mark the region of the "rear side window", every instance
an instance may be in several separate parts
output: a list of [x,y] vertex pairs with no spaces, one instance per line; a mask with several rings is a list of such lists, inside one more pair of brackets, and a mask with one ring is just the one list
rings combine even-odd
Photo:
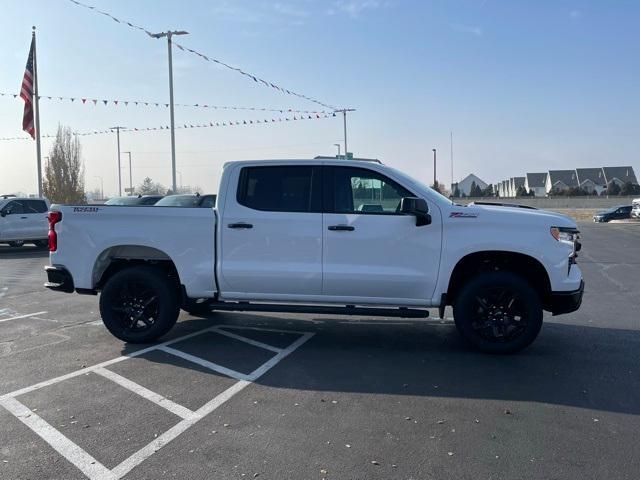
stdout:
[[283,212],[320,212],[320,206],[320,170],[311,166],[274,166],[272,167],[246,167],[241,170],[237,199],[240,204],[256,210]]
[[48,211],[47,207],[45,202],[41,200],[25,200],[24,203],[24,213],[30,214],[33,213],[44,213]]

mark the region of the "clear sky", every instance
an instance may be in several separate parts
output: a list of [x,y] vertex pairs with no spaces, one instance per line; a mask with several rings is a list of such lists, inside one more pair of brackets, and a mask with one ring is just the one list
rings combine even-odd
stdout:
[[[518,0],[433,1],[385,0],[84,0],[88,3],[151,30],[184,29],[191,33],[178,41],[186,46],[331,105],[358,109],[349,116],[348,145],[356,156],[374,157],[432,183],[431,148],[439,149],[439,179],[450,184],[449,131],[454,135],[454,179],[473,172],[489,183],[530,171],[608,165],[632,165],[640,174],[640,1]],[[64,0],[1,0],[0,92],[18,93],[29,48],[32,24],[38,28],[39,83],[41,95],[168,102],[167,44]],[[177,163],[184,185],[197,185],[207,192],[216,191],[222,164],[227,160],[263,158],[306,158],[337,153],[333,144],[343,140],[340,117],[303,122],[177,131]],[[282,94],[183,51],[174,50],[175,102],[308,109],[319,108],[311,102]],[[132,127],[153,127],[169,124],[169,109],[75,103],[41,100],[41,133],[55,133],[58,122],[79,131],[109,128],[117,124]],[[121,134],[122,151],[132,150],[134,185],[146,176],[170,185],[170,139],[167,131]],[[36,191],[35,146],[34,141],[0,141],[0,193]],[[98,186],[102,177],[107,195],[118,190],[115,135],[81,136],[88,190]],[[268,115],[176,107],[176,124],[273,117]],[[21,135],[22,102],[8,95],[0,98],[0,137]],[[47,155],[52,141],[44,139],[42,156]],[[128,187],[128,170],[123,170],[123,181]]]

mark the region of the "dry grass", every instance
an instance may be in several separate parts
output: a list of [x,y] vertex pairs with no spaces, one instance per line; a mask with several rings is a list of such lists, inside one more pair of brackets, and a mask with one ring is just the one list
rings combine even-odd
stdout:
[[577,221],[593,221],[593,215],[598,211],[603,209],[585,208],[559,208],[557,209],[549,210],[566,215],[571,217]]

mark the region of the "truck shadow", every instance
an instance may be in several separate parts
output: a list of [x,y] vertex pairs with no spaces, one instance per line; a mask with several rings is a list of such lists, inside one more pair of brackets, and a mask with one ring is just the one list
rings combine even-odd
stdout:
[[[185,319],[177,324],[169,336],[177,337],[215,325],[234,325],[311,332],[316,334],[281,364],[255,381],[259,384],[276,388],[333,392],[497,400],[506,402],[525,401],[640,415],[640,335],[635,331],[579,326],[553,322],[546,322],[540,336],[531,347],[517,355],[497,356],[478,353],[464,345],[451,322],[401,320],[377,321],[369,319],[355,320],[345,317],[327,318],[317,317],[311,321],[299,319],[295,315],[279,316],[228,313],[217,313],[206,319]],[[124,345],[123,354],[131,353],[141,347],[134,345]],[[213,340],[205,349],[217,348]],[[170,362],[158,357],[150,361]],[[194,364],[193,369],[202,370],[200,366]],[[183,341],[181,347],[188,346],[188,341]]]

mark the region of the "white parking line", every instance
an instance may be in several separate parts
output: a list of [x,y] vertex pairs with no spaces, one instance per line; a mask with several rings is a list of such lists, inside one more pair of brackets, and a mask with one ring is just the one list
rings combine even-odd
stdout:
[[241,336],[225,330],[219,328],[215,328],[211,331],[243,342],[260,348],[269,350],[276,353],[280,353],[281,349],[249,338]]
[[159,350],[181,358],[232,378],[239,380],[249,380],[249,376],[242,373],[217,364],[193,355],[172,348],[167,346],[161,346]]
[[43,311],[39,312],[16,316],[8,318],[0,318],[0,323],[8,321],[20,319],[24,318],[33,317],[47,313],[47,311]]
[[[248,375],[243,374],[214,363],[172,348],[167,345],[211,331],[217,331],[218,327],[209,328],[158,344],[84,369],[79,370],[0,396],[0,404],[43,439],[61,455],[80,470],[91,480],[118,480],[130,471],[207,415],[222,405],[272,368],[312,337],[314,333],[242,327],[251,330],[301,334],[299,338],[284,349],[279,349],[277,354]],[[180,422],[126,459],[111,471],[14,397],[90,372],[94,372],[143,397],[183,418]],[[194,412],[104,367],[135,357],[154,350],[161,350],[237,379],[236,383]],[[274,351],[275,347],[232,334],[240,340],[267,350]]]
[[95,480],[109,480],[118,478],[108,469],[89,454],[36,414],[20,402],[14,398],[5,398],[0,400],[0,404],[36,433],[59,453],[78,468],[89,478]]
[[175,414],[183,419],[191,418],[195,413],[189,409],[170,400],[110,370],[103,368],[96,368],[94,372],[137,394]]

